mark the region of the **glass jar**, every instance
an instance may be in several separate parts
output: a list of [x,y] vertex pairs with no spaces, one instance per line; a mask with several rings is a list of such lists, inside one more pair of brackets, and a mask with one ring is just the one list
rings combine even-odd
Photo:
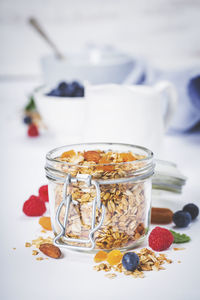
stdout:
[[[103,250],[109,250],[116,249],[125,250],[133,248],[143,242],[149,230],[151,206],[151,196],[152,184],[151,180],[154,170],[153,153],[149,150],[143,147],[125,144],[107,143],[91,143],[65,146],[53,150],[48,153],[46,157],[46,174],[49,184],[49,198],[51,219],[53,231],[55,235],[54,242],[56,245],[77,250],[89,251],[102,249]],[[77,154],[70,163],[59,159],[62,153],[73,149],[77,153],[88,151],[103,151],[113,153],[132,153],[138,157],[137,160],[115,163],[99,163],[89,162],[85,165],[81,165]]]

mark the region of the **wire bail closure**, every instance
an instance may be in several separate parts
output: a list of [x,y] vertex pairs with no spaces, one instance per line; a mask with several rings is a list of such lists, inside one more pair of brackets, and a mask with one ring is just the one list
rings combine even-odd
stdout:
[[[61,230],[59,234],[54,238],[54,244],[60,246],[70,249],[82,250],[84,251],[93,250],[95,246],[94,234],[102,225],[104,219],[105,213],[105,206],[101,203],[99,183],[95,180],[92,179],[91,175],[83,174],[79,174],[75,177],[73,177],[68,173],[64,183],[63,190],[63,199],[60,204],[57,210],[56,215],[56,220]],[[68,186],[72,183],[76,183],[78,182],[85,182],[88,187],[95,186],[96,190],[96,196],[93,201],[92,208],[92,221],[91,228],[89,232],[88,239],[84,239],[70,238],[65,236],[69,213],[70,203],[77,205],[77,201],[73,200],[71,193],[67,194],[67,190]],[[96,219],[96,207],[101,208],[102,212],[101,218],[99,223],[95,227]],[[66,242],[73,242],[87,244],[91,244],[90,248],[89,246],[82,247],[74,245],[67,244]],[[60,221],[60,216],[61,210],[65,205],[65,212],[64,216],[63,225]],[[61,243],[60,240],[61,236],[65,243]]]

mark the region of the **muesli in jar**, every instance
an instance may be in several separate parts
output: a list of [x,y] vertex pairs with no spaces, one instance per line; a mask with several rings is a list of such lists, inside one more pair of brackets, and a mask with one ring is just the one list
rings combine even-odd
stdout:
[[95,250],[100,249],[104,250],[119,249],[125,250],[134,247],[142,242],[146,236],[148,231],[150,220],[151,192],[151,178],[154,170],[153,155],[151,151],[142,147],[123,144],[110,144],[87,144],[73,145],[59,148],[51,151],[47,154],[46,173],[49,183],[49,197],[52,227],[55,235],[55,244],[78,250]]

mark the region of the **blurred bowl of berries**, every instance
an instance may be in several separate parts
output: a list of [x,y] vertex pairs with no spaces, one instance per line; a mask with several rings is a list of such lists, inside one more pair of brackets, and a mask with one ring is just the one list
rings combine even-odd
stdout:
[[61,83],[55,84],[51,86],[44,86],[36,89],[34,93],[34,97],[39,112],[47,128],[57,135],[64,135],[66,138],[70,136],[81,136],[85,119],[85,99],[84,95],[85,91],[84,86],[80,83],[76,81],[70,82],[66,82],[62,81]]

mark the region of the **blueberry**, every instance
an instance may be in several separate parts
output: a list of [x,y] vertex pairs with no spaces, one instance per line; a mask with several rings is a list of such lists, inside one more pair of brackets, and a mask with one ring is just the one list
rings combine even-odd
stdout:
[[196,204],[190,203],[188,204],[183,207],[183,211],[189,212],[191,216],[192,220],[193,220],[197,217],[199,213],[199,209],[198,206],[194,205]]
[[25,124],[31,124],[32,122],[32,118],[29,116],[25,116],[23,120]]
[[58,90],[63,91],[65,91],[67,89],[68,85],[66,82],[61,82],[60,84],[59,82],[58,89]]
[[173,214],[173,221],[176,225],[178,227],[187,227],[190,223],[192,218],[191,217],[190,213],[185,211],[180,210]]
[[84,97],[84,88],[79,82],[75,81],[74,81],[70,84],[73,86],[74,90],[73,96],[76,97]]
[[134,271],[137,267],[139,263],[139,259],[138,255],[133,252],[129,252],[125,254],[124,253],[122,260],[122,264],[125,269],[129,271]]
[[76,89],[75,94],[76,97],[84,97],[84,88],[82,87],[78,87],[80,88]]
[[60,92],[58,89],[54,89],[52,90],[48,93],[45,95],[50,96],[54,96],[59,97],[61,93]]
[[76,92],[75,86],[71,83],[67,85],[69,86],[68,87],[66,91],[66,96],[69,97],[75,97],[75,90]]
[[65,97],[84,97],[84,88],[79,82],[75,81],[74,81],[70,83],[69,84],[63,81],[59,83],[57,88],[53,89],[48,93],[46,95],[50,96]]
[[71,83],[75,90],[79,88],[80,87],[81,87],[80,83],[76,81],[74,81]]

